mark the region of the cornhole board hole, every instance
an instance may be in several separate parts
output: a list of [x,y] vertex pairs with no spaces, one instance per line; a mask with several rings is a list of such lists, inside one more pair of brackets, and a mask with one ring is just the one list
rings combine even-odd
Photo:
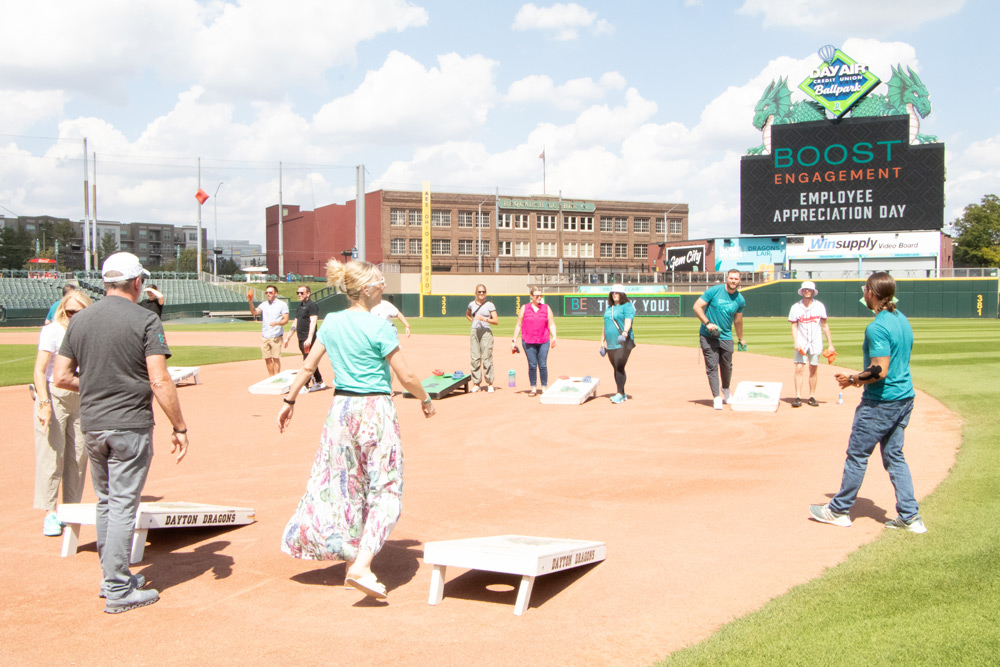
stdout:
[[514,610],[515,615],[520,616],[528,606],[535,578],[546,574],[603,561],[606,556],[606,546],[604,542],[514,535],[497,536],[432,542],[425,543],[423,561],[433,566],[428,604],[437,605],[443,598],[445,574],[447,566],[512,574],[522,575]]
[[200,371],[200,367],[168,367],[168,371],[173,382],[176,386],[185,381],[192,381],[195,385],[200,384],[199,375]]
[[780,402],[782,382],[764,382],[742,381],[737,386],[731,397],[730,405],[733,411],[776,412]]
[[[432,399],[440,399],[461,388],[468,394],[471,374],[464,374],[459,378],[456,379],[452,373],[439,376],[433,375],[423,380],[422,385]],[[414,397],[409,391],[404,391],[404,397]]]
[[[255,519],[255,511],[251,508],[236,507],[186,502],[143,502],[138,506],[130,559],[131,563],[141,562],[149,529],[186,527],[212,527],[251,524]],[[81,525],[96,525],[96,503],[64,504],[58,507],[57,516],[65,526],[61,557],[67,557],[77,552]]]
[[277,395],[283,394],[288,392],[291,385],[298,370],[287,370],[279,372],[275,375],[254,384],[249,387],[249,393],[254,394]]
[[543,392],[540,399],[541,403],[548,404],[578,405],[595,396],[600,382],[599,378],[592,378],[588,380],[583,377],[571,377],[567,379],[560,379]]

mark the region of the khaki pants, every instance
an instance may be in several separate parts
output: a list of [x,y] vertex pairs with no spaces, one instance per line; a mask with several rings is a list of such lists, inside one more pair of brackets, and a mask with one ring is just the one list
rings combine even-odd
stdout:
[[473,328],[470,335],[472,385],[481,385],[484,373],[487,385],[493,385],[494,378],[493,347],[494,338],[491,330],[483,328]]
[[[33,413],[36,459],[34,508],[44,510],[55,510],[57,506],[58,490],[62,481],[62,503],[79,503],[82,497],[87,469],[88,456],[80,423],[80,396],[78,392],[60,389],[50,384],[48,390],[52,406],[40,406],[36,401]],[[47,430],[41,427],[38,419],[39,409],[51,409],[52,413]]]

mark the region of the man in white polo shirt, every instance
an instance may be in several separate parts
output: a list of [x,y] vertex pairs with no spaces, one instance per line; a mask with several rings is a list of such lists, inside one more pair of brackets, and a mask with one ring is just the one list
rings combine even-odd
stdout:
[[789,318],[791,325],[795,355],[794,359],[795,369],[794,377],[796,394],[791,406],[797,408],[802,406],[801,394],[805,365],[809,364],[809,397],[807,403],[815,408],[819,404],[815,397],[818,378],[819,357],[822,351],[823,334],[825,333],[830,352],[834,351],[825,307],[823,303],[813,297],[819,292],[814,282],[805,280],[798,291],[802,299],[791,306]]
[[262,340],[261,347],[263,356],[269,376],[273,376],[280,372],[281,359],[280,357],[284,333],[283,326],[289,321],[289,309],[287,303],[277,297],[277,288],[273,285],[268,285],[265,290],[266,300],[255,307],[253,301],[253,291],[248,292],[248,303],[251,314],[255,316],[261,315],[262,331]]

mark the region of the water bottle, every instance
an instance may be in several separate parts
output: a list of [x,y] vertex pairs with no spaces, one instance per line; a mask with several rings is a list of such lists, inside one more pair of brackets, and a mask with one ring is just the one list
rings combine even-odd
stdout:
[[839,391],[837,403],[839,404],[843,404],[843,393]]
[[514,369],[510,369],[508,375],[508,388],[516,388],[516,374]]

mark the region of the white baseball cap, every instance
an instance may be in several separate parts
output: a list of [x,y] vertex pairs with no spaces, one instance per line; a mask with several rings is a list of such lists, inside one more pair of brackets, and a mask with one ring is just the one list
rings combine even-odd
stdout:
[[123,281],[136,278],[141,276],[146,278],[150,277],[150,273],[143,268],[138,258],[131,253],[125,252],[119,252],[111,255],[106,259],[102,267],[102,280],[110,283]]
[[818,289],[813,281],[804,281],[798,291],[799,296],[803,296],[802,291],[808,289],[812,291],[814,296],[818,293]]
[[625,285],[617,283],[611,286],[609,293],[617,292],[623,294],[626,293]]

